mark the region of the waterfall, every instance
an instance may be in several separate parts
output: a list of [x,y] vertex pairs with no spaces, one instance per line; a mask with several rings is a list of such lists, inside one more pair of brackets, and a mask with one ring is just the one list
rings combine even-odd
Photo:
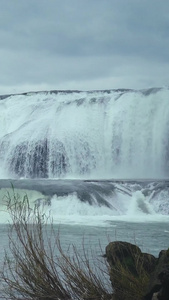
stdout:
[[167,178],[169,173],[169,89],[162,88],[136,91],[130,90],[90,91],[86,92],[72,91],[58,91],[27,93],[15,95],[0,96],[0,178],[100,178],[104,179],[113,178]]

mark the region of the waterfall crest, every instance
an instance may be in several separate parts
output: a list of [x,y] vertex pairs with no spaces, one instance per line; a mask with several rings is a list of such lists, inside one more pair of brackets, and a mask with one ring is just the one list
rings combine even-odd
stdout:
[[113,178],[160,178],[169,176],[169,92],[167,88],[136,91],[129,90],[91,91],[87,92],[71,91],[59,91],[28,93],[17,95],[0,96],[0,178],[7,178],[100,178],[104,179]]

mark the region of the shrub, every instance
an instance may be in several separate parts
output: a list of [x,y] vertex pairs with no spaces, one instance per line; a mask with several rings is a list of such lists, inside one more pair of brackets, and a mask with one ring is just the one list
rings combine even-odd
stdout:
[[110,288],[111,285],[106,276],[108,275],[108,269],[102,268],[102,263],[98,260],[95,266],[89,261],[87,251],[83,247],[83,254],[79,253],[76,247],[72,245],[73,254],[64,253],[60,242],[59,235],[54,229],[51,221],[42,213],[38,207],[31,208],[27,195],[21,201],[14,191],[12,196],[8,193],[7,200],[7,208],[10,214],[12,221],[10,225],[8,234],[9,238],[9,252],[6,251],[2,275],[2,279],[5,284],[4,291],[4,297],[7,299],[25,299],[48,300],[57,300],[78,299],[91,300],[98,299],[106,300],[111,299],[112,295]]

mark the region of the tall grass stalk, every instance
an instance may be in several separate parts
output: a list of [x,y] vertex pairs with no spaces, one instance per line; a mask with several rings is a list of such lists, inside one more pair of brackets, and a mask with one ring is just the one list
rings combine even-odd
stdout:
[[29,200],[26,194],[22,200],[14,192],[12,195],[8,194],[7,199],[7,207],[12,221],[9,225],[9,250],[5,252],[5,257],[2,275],[2,279],[4,283],[4,299],[22,299],[51,300],[68,300],[72,299],[76,300],[107,300],[112,298],[111,284],[108,278],[108,268],[103,267],[103,262],[93,256],[97,263],[93,264],[88,257],[88,252],[84,246],[82,255],[73,244],[71,254],[63,251],[59,236],[53,228],[52,221],[43,214],[37,206],[32,209],[30,206]]

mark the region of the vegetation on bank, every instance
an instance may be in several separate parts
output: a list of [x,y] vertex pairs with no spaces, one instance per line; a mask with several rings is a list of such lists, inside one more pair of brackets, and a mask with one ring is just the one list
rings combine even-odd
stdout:
[[40,208],[36,207],[33,209],[30,208],[29,201],[26,195],[21,201],[15,193],[12,196],[8,195],[7,204],[7,208],[10,214],[12,221],[10,225],[8,234],[9,238],[9,251],[6,251],[2,275],[2,279],[4,283],[4,296],[7,299],[23,299],[50,300],[85,299],[98,299],[102,300],[111,298],[111,285],[108,278],[108,267],[105,268],[105,264],[98,259],[95,265],[89,260],[87,251],[83,247],[83,254],[79,253],[78,249],[74,245],[70,245],[72,251],[63,252],[58,233],[54,229],[52,223],[46,216],[41,213]]

